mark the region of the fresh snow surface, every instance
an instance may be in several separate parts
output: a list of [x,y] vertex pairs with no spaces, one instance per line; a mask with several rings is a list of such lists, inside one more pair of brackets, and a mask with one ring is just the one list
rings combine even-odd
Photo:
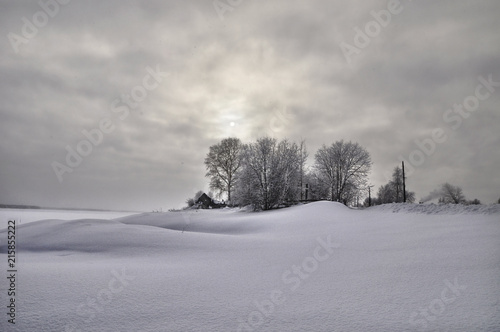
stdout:
[[447,204],[411,204],[393,203],[391,204],[387,204],[370,207],[369,210],[397,212],[417,213],[430,214],[500,214],[500,204],[480,205]]
[[0,228],[5,227],[7,220],[15,219],[19,225],[19,223],[23,224],[44,219],[51,219],[72,220],[85,218],[92,219],[111,219],[137,214],[137,212],[102,211],[76,210],[64,210],[42,209],[0,209]]
[[[429,206],[429,213],[400,204],[355,211],[337,203],[318,202],[279,210],[263,212],[247,212],[237,209],[205,210],[142,214],[110,220],[83,219],[77,220],[43,220],[17,226],[16,325],[7,323],[7,278],[0,282],[0,331],[349,331],[500,331],[500,214],[497,207],[488,210],[460,212],[454,207],[436,212]],[[0,262],[7,271],[6,228],[0,231]]]

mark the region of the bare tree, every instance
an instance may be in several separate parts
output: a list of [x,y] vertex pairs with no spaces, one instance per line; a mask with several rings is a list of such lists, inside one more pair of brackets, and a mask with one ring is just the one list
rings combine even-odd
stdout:
[[334,143],[328,147],[324,145],[317,152],[315,156],[315,167],[321,177],[330,188],[330,197],[332,201],[338,201],[347,204],[351,197],[354,197],[351,192],[360,190],[365,186],[367,176],[371,168],[371,158],[368,152],[357,143],[349,142],[345,142],[342,140]]
[[237,188],[238,201],[242,205],[252,204],[255,209],[259,209],[268,210],[277,207],[285,202],[294,201],[300,196],[300,190],[299,186],[300,178],[300,150],[297,144],[284,140],[279,142],[274,138],[264,137],[255,142],[244,146],[242,156],[242,169]]
[[[389,184],[393,191],[393,202],[398,202],[396,203],[405,202],[404,197],[406,197],[406,202],[411,203],[415,202],[415,193],[407,191],[404,187],[403,171],[401,167],[397,166],[394,170],[392,175],[392,179]],[[384,203],[389,203],[388,201]]]
[[318,171],[314,168],[310,171],[305,173],[303,182],[306,183],[307,189],[307,195],[306,199],[311,200],[326,200],[330,198],[329,191],[329,186],[325,185]]
[[406,203],[414,203],[416,199],[415,192],[412,192],[406,191]]
[[195,202],[196,201],[192,198],[188,198],[186,201],[187,207],[191,207],[194,206]]
[[383,185],[378,189],[376,202],[383,204],[396,202],[396,195],[394,189],[389,182],[388,184]]
[[441,196],[439,200],[440,203],[449,204],[455,204],[464,203],[465,201],[465,196],[463,195],[462,188],[458,186],[454,186],[448,183],[446,183],[442,185],[441,190]]
[[228,196],[228,201],[231,205],[231,195],[236,183],[238,170],[240,169],[241,163],[241,158],[240,154],[242,145],[240,140],[237,138],[225,138],[218,144],[211,146],[205,160],[205,164],[207,171],[206,176],[210,178],[210,189],[218,190],[219,194],[226,192]]
[[394,170],[392,176],[392,180],[389,184],[392,186],[394,193],[395,202],[403,202],[403,177],[402,168],[398,166]]
[[[315,172],[318,179],[327,187],[330,194],[329,198],[333,201],[335,199],[336,177],[336,163],[335,156],[333,151],[333,147],[328,147],[324,145],[316,152],[315,157]],[[321,190],[324,192],[325,189]]]
[[306,173],[306,164],[308,156],[308,154],[306,144],[304,139],[300,142],[299,149],[300,151],[299,154],[300,159],[299,162],[300,171],[299,169],[300,175],[300,180],[299,184],[300,190],[300,200],[304,199],[304,180]]
[[[393,169],[392,179],[386,184],[380,187],[377,194],[378,196],[376,200],[375,199],[376,204],[397,203],[404,202],[404,198],[406,194],[406,202],[411,203],[415,202],[415,193],[406,190],[403,185],[403,173],[401,167],[398,166]],[[403,191],[405,194],[404,196]]]

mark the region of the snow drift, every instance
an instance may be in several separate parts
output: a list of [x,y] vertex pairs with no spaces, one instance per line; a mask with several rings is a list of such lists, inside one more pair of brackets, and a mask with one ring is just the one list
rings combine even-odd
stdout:
[[485,214],[487,215],[500,213],[500,204],[480,205],[449,204],[418,204],[390,203],[392,204],[387,204],[370,207],[369,209],[373,211],[386,211],[402,213],[402,212],[409,213],[438,214]]

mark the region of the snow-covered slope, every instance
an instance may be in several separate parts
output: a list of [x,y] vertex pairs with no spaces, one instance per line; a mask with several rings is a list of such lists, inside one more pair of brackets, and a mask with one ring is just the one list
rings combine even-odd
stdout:
[[[142,214],[111,220],[46,220],[19,226],[17,230],[18,266],[17,320],[14,328],[1,314],[0,331],[38,331],[420,331],[500,331],[500,213],[494,209],[479,213],[411,213],[411,207],[399,208],[406,213],[394,213],[396,206],[353,211],[338,203],[318,202],[275,211],[251,213],[235,209],[211,210]],[[0,231],[0,260],[6,262],[6,229]],[[0,281],[2,301],[9,285]]]
[[[54,219],[73,220],[86,218],[99,219],[106,219],[117,218],[134,214],[138,214],[133,212],[107,211],[72,210],[35,209],[6,209],[2,208],[0,211],[0,220],[7,220],[14,219],[23,224],[44,219]],[[0,227],[4,227],[1,224]]]
[[383,211],[412,213],[435,214],[485,214],[487,215],[500,213],[500,204],[480,205],[447,204],[411,204],[393,203],[391,204],[387,204],[370,207],[369,209],[373,211]]

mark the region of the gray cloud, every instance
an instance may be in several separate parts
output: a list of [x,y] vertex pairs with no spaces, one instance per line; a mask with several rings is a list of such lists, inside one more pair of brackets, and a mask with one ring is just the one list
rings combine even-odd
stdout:
[[[228,136],[236,136],[247,142],[265,134],[297,140],[307,139],[311,164],[316,148],[339,139],[354,140],[366,147],[375,161],[370,181],[377,186],[387,181],[385,175],[418,148],[414,141],[431,138],[433,128],[442,128],[448,138],[408,177],[409,187],[422,197],[446,181],[462,186],[467,197],[493,203],[500,195],[500,180],[495,173],[499,162],[500,88],[454,131],[443,119],[444,112],[474,93],[480,75],[499,81],[500,40],[498,16],[500,5],[497,1],[437,2],[401,1],[402,10],[348,64],[339,46],[341,42],[354,44],[355,26],[363,29],[373,18],[369,12],[385,9],[389,1],[244,1],[220,20],[210,1],[73,1],[59,9],[27,44],[19,45],[19,53],[15,53],[7,36],[9,32],[21,34],[23,16],[31,20],[40,7],[37,3],[3,1],[0,16],[0,151],[2,158],[0,173],[0,202],[63,206],[79,206],[146,210],[181,206],[186,198],[199,189],[209,189],[202,160],[211,145]],[[67,145],[75,148],[85,137],[81,131],[96,129],[103,118],[109,118],[115,127],[80,165],[60,183],[51,167],[53,161],[64,163]],[[113,109],[113,102],[142,83],[149,66],[171,74],[123,119]]]

